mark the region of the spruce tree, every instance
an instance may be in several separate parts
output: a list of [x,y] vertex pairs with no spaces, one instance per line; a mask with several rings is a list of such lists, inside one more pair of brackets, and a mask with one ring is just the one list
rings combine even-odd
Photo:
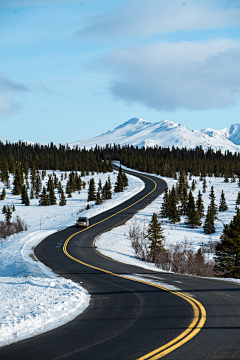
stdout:
[[232,220],[229,225],[224,225],[224,229],[220,238],[221,240],[216,246],[215,255],[214,259],[216,263],[215,270],[223,277],[227,277],[240,278],[240,213],[239,208],[236,214]]
[[98,190],[101,191],[102,191],[102,183],[101,179],[99,179],[98,186]]
[[161,207],[160,214],[161,217],[163,218],[168,217],[168,213],[169,201],[169,197],[168,188],[166,187],[164,191],[163,200]]
[[66,204],[66,200],[65,195],[63,189],[61,189],[60,198],[59,205],[61,206],[65,206]]
[[96,200],[96,194],[95,185],[94,178],[91,178],[90,180],[88,192],[88,201],[92,201]]
[[202,199],[202,195],[199,189],[198,197],[196,203],[196,209],[200,217],[201,220],[204,216],[204,203]]
[[7,205],[5,216],[6,221],[7,221],[9,224],[12,217],[12,211],[10,207],[8,206]]
[[6,196],[6,192],[5,188],[3,188],[0,198],[2,200],[4,200]]
[[173,186],[169,196],[168,216],[168,217],[171,223],[175,223],[180,222],[180,213],[177,207],[178,201],[176,193],[175,187]]
[[21,190],[23,183],[23,179],[22,174],[20,168],[20,166],[17,166],[16,171],[14,177],[13,183],[13,187],[12,194],[15,195],[19,195],[21,194]]
[[50,205],[56,205],[57,203],[57,199],[54,191],[54,187],[53,184],[50,188],[49,195],[49,199]]
[[214,213],[213,215],[212,210],[210,204],[208,207],[208,211],[207,212],[205,221],[203,227],[203,232],[206,234],[210,234],[215,233],[214,218]]
[[236,205],[240,205],[240,193],[239,191],[237,197],[236,201]]
[[198,213],[196,209],[194,198],[191,191],[190,190],[188,198],[187,211],[187,218],[185,222],[186,225],[191,228],[195,228],[201,225],[200,219],[200,215]]
[[42,183],[41,178],[39,172],[38,172],[36,177],[35,186],[35,195],[36,199],[38,198],[42,188]]
[[213,215],[214,219],[214,221],[218,219],[217,216],[217,207],[215,203],[215,199],[214,188],[212,185],[211,190],[211,191],[209,195],[210,201],[210,205],[211,211]]
[[152,215],[151,221],[149,223],[147,231],[147,237],[150,242],[151,242],[150,246],[150,250],[154,261],[154,258],[157,251],[160,251],[164,249],[163,241],[164,239],[162,226],[161,228],[161,222],[158,221],[157,213],[154,212]]
[[98,189],[96,197],[96,202],[95,203],[96,205],[100,205],[102,202],[101,194],[99,189]]
[[180,214],[182,215],[186,215],[187,213],[188,196],[187,189],[186,187],[183,187],[180,198],[181,205],[180,208]]
[[30,201],[28,195],[27,189],[25,185],[23,185],[22,188],[21,194],[21,198],[22,204],[26,205],[24,206],[28,206],[30,205]]
[[226,202],[225,195],[222,189],[220,204],[219,207],[219,211],[227,211],[228,209],[227,203]]
[[203,181],[203,193],[206,193],[207,183],[206,182],[206,178],[204,178]]
[[46,206],[50,205],[49,197],[46,190],[45,186],[44,185],[41,195],[39,197],[39,205],[42,206]]
[[117,178],[114,189],[115,193],[122,192],[123,192],[124,185],[123,180],[123,175],[121,165],[119,168],[119,172]]
[[6,205],[4,205],[2,210],[2,214],[6,214],[7,209]]

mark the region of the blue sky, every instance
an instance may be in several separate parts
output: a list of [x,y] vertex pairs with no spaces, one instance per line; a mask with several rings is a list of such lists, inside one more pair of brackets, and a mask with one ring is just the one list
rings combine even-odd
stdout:
[[152,122],[166,119],[180,123],[191,129],[197,129],[209,127],[219,129],[240,121],[240,1],[136,0],[0,0],[0,136],[7,136],[13,141],[24,139],[45,143],[52,141],[56,143],[63,143],[96,136],[117,126],[133,117],[140,117]]

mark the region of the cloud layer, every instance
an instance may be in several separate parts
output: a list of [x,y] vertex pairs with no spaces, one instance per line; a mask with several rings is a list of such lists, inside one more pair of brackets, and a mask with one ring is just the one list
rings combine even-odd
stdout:
[[188,42],[172,43],[162,42],[155,44],[149,44],[132,48],[118,50],[114,50],[105,62],[105,66],[112,68],[113,79],[110,89],[115,98],[124,100],[128,103],[135,101],[142,103],[148,107],[160,110],[174,110],[178,108],[199,109],[206,109],[227,107],[234,104],[239,100],[240,90],[240,42],[227,39],[219,39],[201,43],[197,42]]
[[19,83],[6,76],[1,72],[0,73],[0,113],[3,117],[11,115],[19,111],[20,107],[20,104],[13,98],[12,94],[16,92],[29,92],[30,88],[24,84]]
[[153,0],[149,1],[141,0],[134,0],[122,6],[98,15],[90,17],[87,25],[74,35],[81,37],[102,37],[104,38],[132,36],[147,36],[155,34],[164,34],[181,30],[213,29],[231,26],[236,26],[240,24],[240,9],[236,2],[231,2],[231,7],[226,8],[226,2],[219,0],[216,2],[212,0],[208,1],[200,1],[190,0],[186,2],[175,0]]

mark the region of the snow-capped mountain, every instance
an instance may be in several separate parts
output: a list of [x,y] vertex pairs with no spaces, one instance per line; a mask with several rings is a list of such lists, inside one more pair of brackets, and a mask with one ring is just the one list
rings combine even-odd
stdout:
[[88,149],[93,148],[97,145],[104,146],[107,144],[116,144],[125,145],[127,144],[140,147],[145,146],[151,147],[157,145],[163,147],[172,147],[172,146],[180,148],[185,147],[189,149],[199,146],[206,150],[210,147],[215,150],[219,150],[223,151],[228,150],[232,152],[240,152],[240,124],[234,124],[226,128],[220,130],[216,130],[208,128],[203,130],[191,130],[180,124],[171,121],[165,120],[158,122],[151,123],[140,118],[133,118],[116,128],[91,139],[75,141],[67,144],[71,147],[76,146],[80,148],[86,147]]

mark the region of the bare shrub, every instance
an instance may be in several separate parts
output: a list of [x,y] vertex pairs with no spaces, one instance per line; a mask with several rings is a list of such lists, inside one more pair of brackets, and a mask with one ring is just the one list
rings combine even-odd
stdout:
[[19,232],[26,231],[28,227],[24,221],[19,218],[21,217],[17,216],[16,215],[16,220],[12,222],[2,221],[0,221],[0,238],[2,238],[2,239]]
[[131,242],[133,248],[134,248],[136,256],[140,259],[144,261],[152,261],[151,256],[151,252],[149,246],[149,242],[146,237],[146,230],[144,224],[143,226],[135,220],[127,229],[125,234],[129,239]]
[[205,253],[215,253],[216,246],[218,243],[218,241],[209,241],[206,243],[202,242],[201,244],[201,248],[204,254]]

